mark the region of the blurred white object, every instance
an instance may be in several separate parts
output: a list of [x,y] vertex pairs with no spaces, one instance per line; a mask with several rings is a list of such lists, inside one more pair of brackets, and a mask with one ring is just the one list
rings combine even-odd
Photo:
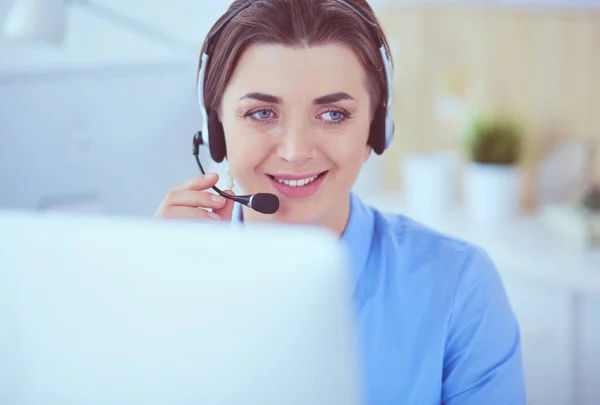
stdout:
[[[0,211],[0,363],[0,403],[14,405],[59,404],[278,404],[355,405],[362,404],[352,301],[346,259],[337,237],[323,230],[264,227],[233,228],[224,223],[139,220],[61,215],[30,215]],[[298,247],[311,254],[298,254]]]
[[540,216],[544,222],[548,227],[566,240],[584,249],[600,247],[600,214],[589,212],[582,207],[574,205],[568,205],[552,204],[541,207]]
[[463,194],[465,207],[470,218],[478,225],[495,225],[515,217],[519,213],[520,191],[520,179],[518,167],[510,165],[498,165],[471,163],[465,169],[464,177]]
[[453,152],[447,151],[433,153],[407,156],[402,165],[403,189],[407,207],[413,212],[417,212],[423,216],[437,216],[445,213],[456,204],[456,179],[457,157]]
[[559,142],[544,158],[537,171],[536,188],[536,198],[539,205],[571,202],[576,198],[582,194],[586,187],[587,175],[586,159],[590,145],[590,141],[583,139],[570,139]]
[[8,38],[32,42],[38,42],[54,44],[59,44],[63,42],[65,35],[66,19],[67,21],[65,0],[16,0],[14,5],[8,13],[4,27],[4,33]]

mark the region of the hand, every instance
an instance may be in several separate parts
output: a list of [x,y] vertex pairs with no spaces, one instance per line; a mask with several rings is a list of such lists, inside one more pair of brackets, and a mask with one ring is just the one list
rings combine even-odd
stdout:
[[[204,191],[216,185],[219,178],[218,174],[207,174],[193,179],[176,187],[169,192],[158,208],[154,216],[156,218],[199,219],[224,220],[231,220],[234,202],[219,195]],[[235,195],[232,190],[223,191],[230,195]]]

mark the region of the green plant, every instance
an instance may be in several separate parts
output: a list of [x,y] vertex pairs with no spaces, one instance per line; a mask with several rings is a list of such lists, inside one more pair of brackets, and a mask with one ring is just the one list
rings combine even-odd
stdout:
[[600,186],[596,187],[592,187],[585,195],[582,202],[584,207],[589,210],[595,212],[600,212]]
[[514,165],[520,162],[522,151],[522,132],[520,126],[513,121],[504,117],[492,118],[480,116],[474,120],[468,133],[467,140],[467,150],[469,159],[477,163],[485,164],[508,165]]

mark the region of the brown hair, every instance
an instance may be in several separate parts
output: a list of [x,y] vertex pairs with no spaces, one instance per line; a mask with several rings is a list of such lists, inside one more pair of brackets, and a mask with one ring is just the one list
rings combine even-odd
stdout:
[[[386,75],[379,49],[382,40],[388,50],[388,44],[383,31],[379,37],[375,29],[349,7],[335,0],[258,0],[246,8],[224,25],[211,41],[217,45],[210,48],[204,88],[204,98],[206,109],[218,114],[225,89],[243,52],[253,44],[279,44],[291,46],[312,46],[333,43],[343,44],[352,48],[362,62],[367,73],[369,90],[373,109],[385,104],[387,95]],[[375,24],[379,25],[376,16],[366,0],[346,0],[346,2]],[[244,4],[247,0],[235,0],[230,6],[228,11],[211,28],[211,33],[235,10]],[[201,53],[206,50],[206,40]]]

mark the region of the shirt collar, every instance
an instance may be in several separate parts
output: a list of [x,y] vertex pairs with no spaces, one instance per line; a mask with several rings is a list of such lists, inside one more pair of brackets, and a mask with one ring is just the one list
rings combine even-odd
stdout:
[[[366,266],[371,248],[374,230],[374,217],[373,210],[364,204],[352,191],[350,194],[350,213],[348,222],[344,231],[341,236],[341,241],[347,252],[350,264],[352,285],[356,286],[359,278]],[[242,205],[235,203],[233,209],[231,222],[233,226],[243,226],[243,212]]]

